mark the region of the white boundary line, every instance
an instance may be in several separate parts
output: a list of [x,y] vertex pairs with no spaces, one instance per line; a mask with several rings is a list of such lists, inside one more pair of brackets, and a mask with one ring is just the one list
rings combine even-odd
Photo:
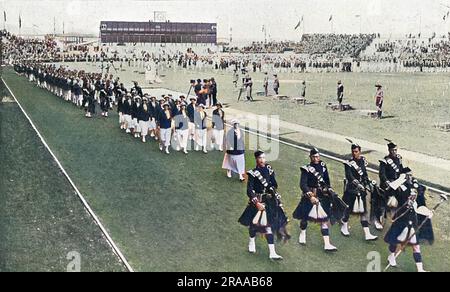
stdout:
[[73,188],[76,192],[83,205],[99,227],[106,238],[107,242],[111,247],[114,253],[118,256],[121,261],[126,267],[129,272],[134,272],[133,268],[130,265],[125,257],[115,243],[103,225],[90,206],[78,189],[61,164],[56,156],[52,151],[46,142],[43,137],[35,126],[31,119],[25,111],[20,103],[3,78],[1,78],[6,87],[31,125],[46,148],[56,162],[62,172]]

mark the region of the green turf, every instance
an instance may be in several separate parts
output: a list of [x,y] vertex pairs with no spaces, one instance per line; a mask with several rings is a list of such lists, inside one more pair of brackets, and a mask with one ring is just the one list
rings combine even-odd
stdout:
[[[274,263],[269,261],[267,248],[264,240],[257,240],[258,255],[247,255],[247,230],[236,222],[246,205],[245,186],[235,180],[229,182],[221,168],[223,154],[211,151],[208,155],[193,152],[188,156],[176,153],[170,156],[161,154],[156,143],[143,144],[126,135],[119,130],[115,114],[108,120],[97,118],[90,120],[84,118],[82,112],[71,105],[29,83],[23,78],[19,78],[9,70],[4,77],[81,191],[86,197],[134,268],[139,271],[365,271],[368,263],[366,257],[369,251],[380,251],[383,259],[388,255],[386,245],[381,241],[374,243],[365,243],[356,219],[352,219],[353,237],[348,240],[339,235],[337,226],[332,229],[332,239],[341,251],[329,256],[323,252],[319,228],[311,225],[307,247],[301,247],[295,242],[298,235],[298,222],[292,222],[289,227],[295,239],[285,245],[278,245],[279,253],[285,257],[284,262]],[[305,153],[286,146],[280,146],[281,159],[271,162],[275,169],[288,213],[292,213],[299,199],[299,167],[308,160]],[[432,247],[423,247],[426,267],[434,271],[450,271],[450,261],[448,251],[448,221],[438,217],[436,223],[437,243]],[[332,178],[337,190],[342,189],[343,165],[328,160]],[[410,250],[400,261],[402,271],[414,271],[414,266]],[[252,154],[247,152],[247,168],[253,167]],[[442,210],[448,213],[448,207]]]
[[[66,271],[69,261],[66,257],[69,252],[76,251],[81,255],[81,271],[125,271],[123,267],[101,234],[100,230],[94,223],[90,215],[86,212],[77,196],[57,166],[24,117],[16,103],[0,103],[0,271]],[[3,84],[0,91],[5,96]]]

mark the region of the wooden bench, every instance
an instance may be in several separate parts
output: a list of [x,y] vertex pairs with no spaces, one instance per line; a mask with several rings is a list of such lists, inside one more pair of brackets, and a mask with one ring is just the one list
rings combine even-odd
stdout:
[[271,97],[273,98],[271,99],[281,101],[287,100],[290,100],[290,97],[285,95],[275,95]]
[[437,128],[439,130],[446,132],[450,132],[450,122],[446,123],[439,123],[435,124],[435,128]]
[[361,115],[366,116],[372,118],[377,118],[378,116],[378,115],[377,111],[371,110],[363,110],[359,111]]
[[302,97],[293,97],[292,100],[294,103],[306,105],[306,98]]
[[335,111],[345,111],[354,110],[354,108],[349,104],[342,104],[342,105],[330,103],[327,106],[327,108],[332,110]]

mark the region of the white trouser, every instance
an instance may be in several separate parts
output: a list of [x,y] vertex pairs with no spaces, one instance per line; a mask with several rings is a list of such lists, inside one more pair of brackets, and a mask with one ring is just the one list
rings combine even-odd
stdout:
[[207,145],[207,129],[196,129],[196,132],[197,140],[196,140],[198,145],[202,147],[206,147]]
[[171,136],[172,130],[171,128],[165,129],[161,128],[160,130],[160,134],[161,142],[163,145],[167,147],[170,146],[171,142]]
[[136,133],[140,133],[141,131],[137,118],[134,118],[132,121],[133,126],[135,134]]
[[195,136],[195,124],[190,122],[189,123],[189,135],[194,136]]
[[147,136],[148,135],[149,127],[149,123],[151,122],[147,121],[139,121],[139,127],[141,131],[141,135],[143,136]]
[[180,129],[179,128],[176,132],[178,144],[181,148],[186,149],[187,149],[189,134],[189,129],[184,130]]
[[132,118],[131,115],[127,114],[125,116],[124,114],[124,119],[127,125],[127,127],[130,131],[131,128],[133,128],[132,122]]
[[149,130],[155,130],[156,128],[156,123],[154,119],[152,118],[149,122]]
[[216,146],[217,144],[220,147],[224,146],[223,145],[224,134],[224,130],[220,130],[214,129],[213,131],[213,135]]

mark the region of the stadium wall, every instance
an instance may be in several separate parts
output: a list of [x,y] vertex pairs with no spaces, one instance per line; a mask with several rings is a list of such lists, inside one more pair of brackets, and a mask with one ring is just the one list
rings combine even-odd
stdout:
[[168,43],[181,44],[186,43],[213,44],[217,44],[217,23],[192,23],[170,22],[130,22],[108,21],[102,21],[100,24],[100,35],[101,43]]

